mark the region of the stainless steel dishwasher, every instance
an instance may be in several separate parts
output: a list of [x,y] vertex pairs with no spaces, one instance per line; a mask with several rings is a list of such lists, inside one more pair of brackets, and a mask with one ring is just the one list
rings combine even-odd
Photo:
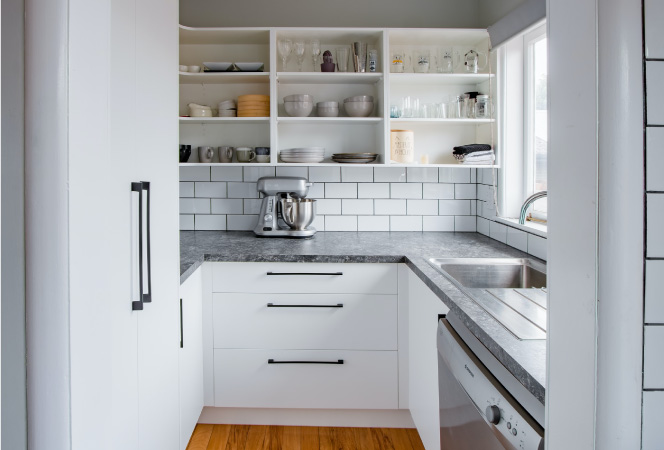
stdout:
[[[517,381],[507,370],[470,332],[456,316],[450,314],[440,320],[437,337],[439,370],[439,391],[441,450],[498,450],[509,449],[544,450],[544,406]],[[501,383],[495,375],[500,377]]]

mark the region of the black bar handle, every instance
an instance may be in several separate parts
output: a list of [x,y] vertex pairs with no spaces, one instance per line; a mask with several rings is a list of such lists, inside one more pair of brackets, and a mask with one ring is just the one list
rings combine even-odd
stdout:
[[180,348],[183,348],[183,300],[184,299],[180,298]]
[[311,304],[278,304],[268,303],[266,307],[273,308],[341,308],[344,306],[341,303],[337,304],[317,305]]
[[342,276],[344,272],[306,272],[302,273],[298,272],[267,272],[267,276],[297,276],[301,275],[310,276]]
[[131,192],[137,192],[139,200],[138,205],[138,234],[139,240],[138,247],[139,247],[138,256],[139,289],[139,301],[132,301],[132,310],[136,311],[143,310],[143,269],[142,265],[143,257],[142,253],[143,249],[142,222],[143,211],[142,190],[142,183],[138,182],[131,182]]
[[268,359],[268,364],[319,364],[336,365],[340,365],[344,364],[344,360],[340,359],[336,361],[277,361],[273,359]]
[[150,218],[151,214],[150,197],[150,182],[142,181],[142,191],[147,192],[146,213],[146,237],[147,241],[146,245],[147,261],[147,293],[143,293],[143,302],[152,302],[151,292],[152,294],[151,283],[151,247]]

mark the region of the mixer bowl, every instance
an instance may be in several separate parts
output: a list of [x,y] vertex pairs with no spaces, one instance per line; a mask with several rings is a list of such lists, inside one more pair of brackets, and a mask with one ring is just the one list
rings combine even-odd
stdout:
[[304,198],[302,199],[286,198],[280,200],[282,215],[284,221],[291,229],[298,230],[305,230],[314,220],[316,213],[316,209],[315,204],[316,200]]

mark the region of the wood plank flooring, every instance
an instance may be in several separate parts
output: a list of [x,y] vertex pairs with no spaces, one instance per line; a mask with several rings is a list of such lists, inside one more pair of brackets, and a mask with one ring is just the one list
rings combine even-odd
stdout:
[[357,428],[247,425],[222,425],[197,424],[186,450],[425,450],[416,429],[394,428]]

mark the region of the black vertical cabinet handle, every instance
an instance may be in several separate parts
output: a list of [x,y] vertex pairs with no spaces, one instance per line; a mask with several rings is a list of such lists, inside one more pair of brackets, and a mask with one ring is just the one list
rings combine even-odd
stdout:
[[147,303],[152,302],[151,275],[151,244],[150,225],[151,227],[150,218],[151,214],[150,199],[150,182],[142,181],[142,191],[147,192],[146,205],[146,238],[147,276],[147,293],[142,292],[141,290],[143,302]]
[[184,299],[180,298],[180,348],[183,348],[183,300]]
[[137,264],[139,276],[139,291],[138,296],[139,300],[135,301],[132,301],[132,310],[136,311],[143,310],[143,269],[142,265],[143,257],[143,240],[142,225],[143,207],[142,194],[143,186],[141,182],[131,182],[131,193],[138,192],[138,237],[139,241],[138,245],[139,249],[138,254],[138,264]]

